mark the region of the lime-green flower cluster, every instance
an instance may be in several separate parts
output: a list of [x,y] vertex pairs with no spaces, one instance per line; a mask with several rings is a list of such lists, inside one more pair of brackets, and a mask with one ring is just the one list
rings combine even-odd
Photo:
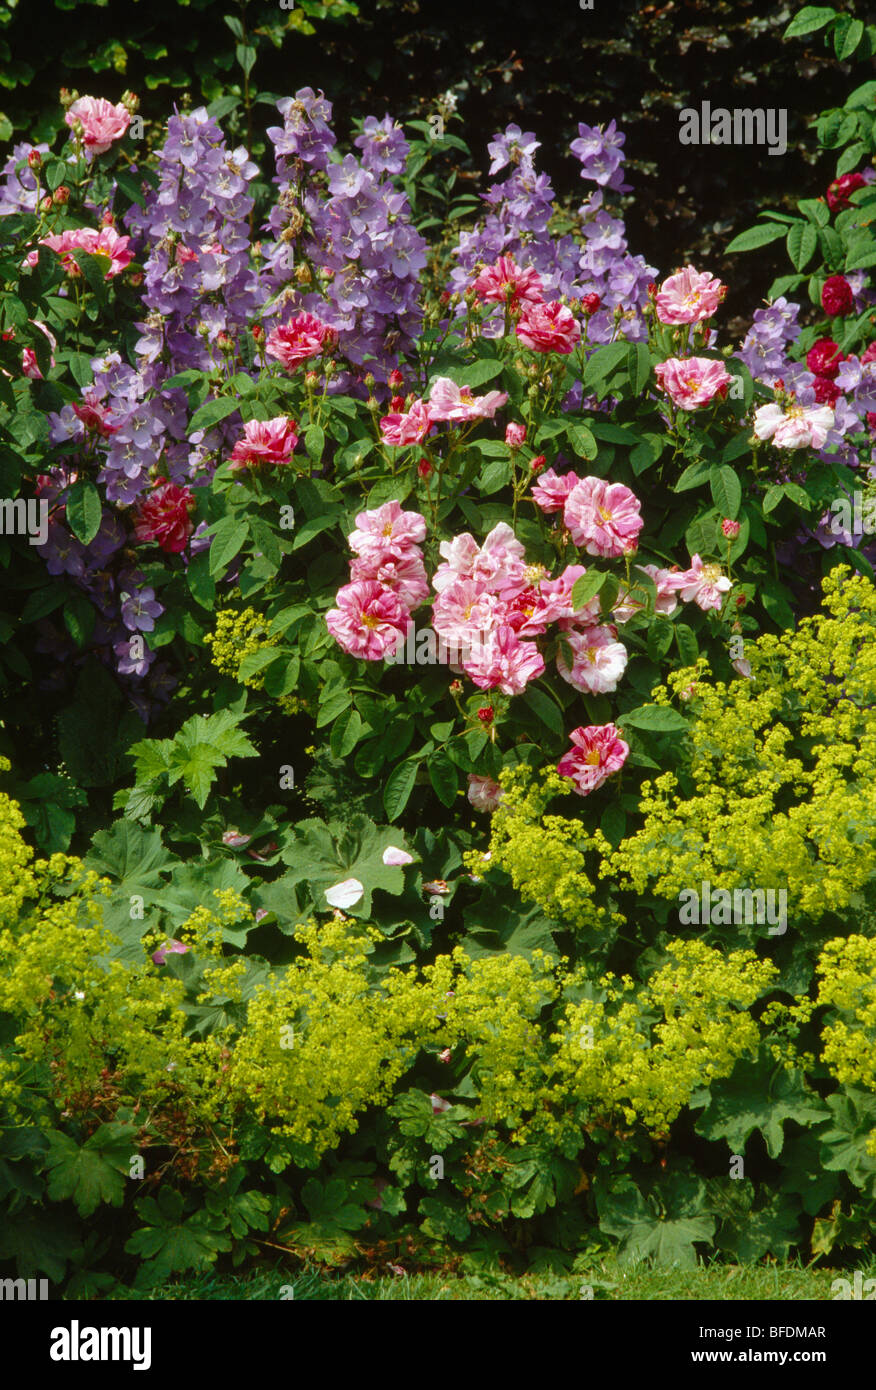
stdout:
[[858,1084],[876,1091],[876,939],[853,935],[847,938],[828,941],[818,958],[819,985],[817,1003],[837,1011],[822,1029],[822,1058],[839,1081],[848,1084]]
[[[588,871],[586,852],[595,852],[597,859],[611,849],[601,831],[588,832],[580,821],[544,813],[547,806],[556,796],[570,794],[573,789],[570,781],[549,768],[537,776],[523,764],[500,774],[505,796],[491,819],[490,866],[505,870],[524,899],[538,904],[547,915],[577,928],[603,928],[613,922],[623,922],[624,918],[594,901],[596,886]],[[465,860],[474,873],[483,872],[484,856],[470,853]]]
[[277,647],[278,637],[268,637],[266,621],[255,609],[247,607],[239,611],[234,609],[220,609],[216,611],[214,632],[205,635],[204,642],[212,648],[212,664],[223,674],[231,675],[249,688],[260,689],[264,687],[264,677],[261,671],[241,678],[240,668],[245,658],[266,648]]
[[[670,677],[669,687],[676,692],[692,684],[689,770],[693,791],[685,795],[675,774],[667,773],[642,786],[643,827],[608,856],[600,872],[625,886],[671,898],[705,878],[722,890],[748,886],[787,890],[789,919],[814,919],[847,908],[876,872],[876,650],[876,589],[871,581],[840,566],[823,579],[825,612],[801,621],[795,632],[762,636],[745,647],[752,675],[727,684],[709,679],[703,664]],[[670,692],[659,687],[654,699],[667,704]]]
[[450,961],[445,957],[421,972],[394,970],[378,984],[372,980],[367,960],[381,934],[343,919],[318,926],[312,921],[295,933],[308,952],[257,990],[248,1007],[246,1024],[236,1043],[227,1076],[231,1100],[251,1105],[262,1124],[320,1154],[357,1126],[357,1117],[370,1105],[387,1101],[398,1078],[410,1067],[420,1049],[440,1033],[439,1002],[450,986]]

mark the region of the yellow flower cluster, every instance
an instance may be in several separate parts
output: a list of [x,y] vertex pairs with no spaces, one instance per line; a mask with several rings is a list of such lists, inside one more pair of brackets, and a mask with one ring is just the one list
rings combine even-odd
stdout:
[[[253,608],[245,608],[240,611],[232,609],[221,609],[216,611],[214,632],[205,635],[204,642],[212,648],[211,663],[222,673],[240,679],[239,671],[244,658],[267,647],[275,647],[278,643],[278,637],[268,637],[266,624],[262,616]],[[243,684],[253,689],[263,689],[264,677],[260,671],[241,680]]]
[[853,935],[847,938],[829,940],[822,951],[818,963],[819,986],[816,1004],[828,1006],[839,1014],[822,1028],[822,1058],[839,1081],[848,1084],[858,1084],[876,1091],[876,939]]
[[[528,767],[521,766],[502,772],[500,779],[506,794],[491,819],[490,863],[508,873],[514,886],[526,900],[537,903],[547,915],[576,928],[603,928],[611,922],[623,922],[623,917],[598,905],[594,900],[595,886],[587,870],[586,850],[602,855],[611,848],[601,832],[589,833],[580,821],[545,814],[545,807],[555,796],[570,794],[573,784],[551,769],[545,769],[537,779]],[[484,870],[484,856],[472,853],[465,858],[468,866],[475,874]]]
[[234,1048],[228,1074],[229,1098],[252,1106],[258,1118],[276,1132],[322,1152],[357,1127],[357,1116],[369,1105],[387,1101],[397,1080],[412,1064],[419,1050],[437,1037],[441,1029],[440,1004],[450,985],[451,963],[446,957],[421,972],[394,970],[378,984],[372,980],[367,959],[380,935],[374,928],[362,928],[346,919],[318,925],[312,921],[295,933],[308,952],[257,990],[248,1007],[246,1024]]
[[[745,647],[753,677],[725,683],[709,680],[703,664],[670,677],[669,688],[676,693],[695,680],[691,697],[690,768],[694,791],[684,795],[675,774],[667,773],[642,786],[643,827],[607,856],[600,873],[640,892],[646,888],[669,899],[705,878],[716,888],[787,889],[789,918],[817,918],[848,907],[876,870],[876,801],[871,793],[876,775],[876,589],[869,580],[838,567],[823,580],[826,611],[800,622],[795,632],[763,636]],[[665,704],[671,695],[659,687],[654,699]]]

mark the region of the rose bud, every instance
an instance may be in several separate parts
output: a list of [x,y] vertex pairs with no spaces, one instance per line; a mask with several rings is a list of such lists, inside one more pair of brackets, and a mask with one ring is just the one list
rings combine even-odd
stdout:
[[546,465],[546,457],[542,454],[538,454],[530,461],[530,470],[534,473],[538,472]]
[[55,204],[62,206],[68,203],[70,195],[70,190],[68,186],[62,184],[55,190],[54,197]]
[[393,412],[400,412],[404,410],[405,404],[405,398],[397,395],[392,397],[390,404],[390,410]]
[[728,518],[722,519],[721,527],[722,533],[726,539],[733,539],[737,538],[740,532],[740,522]]
[[494,718],[494,710],[492,706],[489,706],[478,709],[477,714],[478,719],[485,724],[490,724]]
[[396,368],[389,374],[388,381],[389,386],[396,392],[404,385],[404,379],[402,373]]
[[593,293],[582,296],[581,306],[584,313],[589,316],[596,312],[601,307],[601,299],[598,294]]
[[40,153],[36,148],[29,151],[27,158],[27,163],[31,169],[39,169],[42,165],[42,157]]
[[524,443],[526,435],[526,427],[522,424],[515,422],[510,422],[506,427],[505,438],[505,442],[510,448],[514,449],[518,448]]
[[252,326],[251,332],[253,338],[256,342],[260,342],[265,336],[265,330],[259,323]]
[[426,479],[431,476],[433,469],[430,461],[424,457],[419,462],[417,466],[417,470],[420,477]]

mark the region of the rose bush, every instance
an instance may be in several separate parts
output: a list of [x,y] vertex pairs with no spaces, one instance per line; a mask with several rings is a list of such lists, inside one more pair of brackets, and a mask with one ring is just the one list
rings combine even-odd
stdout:
[[[31,1181],[90,1217],[73,1176],[98,1153],[109,1195],[143,1223],[124,1247],[136,1257],[185,1212],[204,1237],[194,1254],[167,1249],[144,1273],[256,1253],[259,1230],[295,1253],[374,1258],[408,1239],[422,1261],[463,1246],[474,1259],[512,1259],[518,1222],[569,1266],[594,1240],[644,1252],[662,1210],[683,1226],[669,1252],[689,1263],[710,1243],[738,1259],[865,1246],[874,1199],[872,1075],[854,1049],[872,1033],[864,972],[873,928],[873,829],[862,794],[873,753],[873,572],[866,534],[836,531],[833,503],[872,487],[874,411],[872,121],[855,144],[861,175],[736,238],[739,251],[785,236],[796,274],[780,277],[741,345],[721,341],[722,282],[702,267],[655,268],[630,250],[616,200],[626,191],[622,132],[583,122],[571,147],[588,190],[572,222],[555,207],[534,134],[512,124],[494,137],[483,217],[428,243],[413,213],[415,149],[391,119],[367,118],[348,153],[338,150],[325,95],[305,89],[277,104],[273,204],[254,225],[256,164],[204,108],[172,116],[154,160],[131,166],[123,112],[90,97],[71,100],[60,147],[18,145],[4,171],[0,366],[6,581],[0,652],[6,696],[1,751],[14,755],[7,847],[12,859],[2,940],[5,1103],[42,1135],[27,1157]],[[794,915],[785,931],[669,916],[707,856],[716,892],[788,891]],[[175,1178],[164,1205],[118,1186],[118,1148],[137,1138]],[[753,1135],[748,1196],[712,1176],[724,1140],[741,1153]],[[25,822],[48,859],[15,887]],[[21,1225],[0,1255],[39,1263]],[[852,873],[829,828],[841,822],[858,856]],[[838,879],[821,902],[811,883],[820,864]],[[20,1067],[39,1068],[39,1101],[26,1098]],[[788,1138],[764,1098],[779,1089]],[[428,1171],[435,1152],[448,1158],[446,1184]],[[822,1158],[816,1197],[809,1179],[813,1143]],[[808,308],[786,299],[808,278]]]

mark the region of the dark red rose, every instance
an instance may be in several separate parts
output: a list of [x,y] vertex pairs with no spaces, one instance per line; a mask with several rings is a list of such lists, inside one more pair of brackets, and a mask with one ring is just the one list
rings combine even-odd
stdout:
[[846,359],[840,352],[837,344],[829,339],[821,339],[815,343],[806,355],[807,368],[817,376],[832,378],[836,376],[840,365]]
[[841,210],[850,206],[849,195],[856,190],[866,185],[866,181],[860,173],[848,173],[834,180],[829,186],[826,192],[826,199],[831,212]]
[[828,278],[823,286],[821,299],[822,307],[827,314],[832,317],[849,315],[853,308],[853,296],[851,286],[843,275],[835,275]]
[[816,402],[820,405],[826,405],[833,407],[841,392],[833,380],[826,376],[816,376],[813,384]]

